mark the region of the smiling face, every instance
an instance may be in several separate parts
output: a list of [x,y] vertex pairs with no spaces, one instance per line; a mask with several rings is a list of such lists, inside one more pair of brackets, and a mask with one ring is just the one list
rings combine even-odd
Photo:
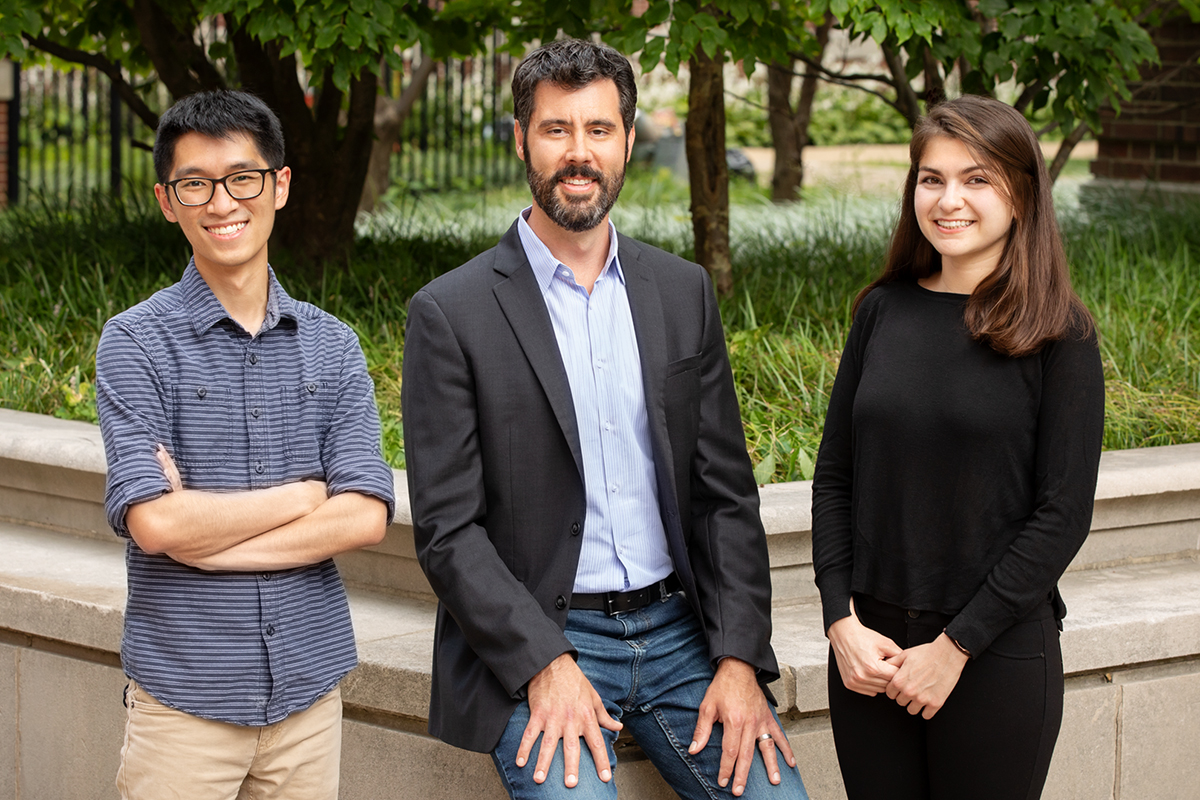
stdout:
[[1014,218],[1013,208],[993,178],[989,177],[981,163],[961,141],[945,136],[934,136],[929,142],[919,160],[917,182],[914,192],[914,208],[920,230],[941,256],[942,269],[985,276],[995,269],[1004,250]]
[[[211,200],[205,205],[192,207],[181,205],[174,191],[161,184],[155,184],[155,193],[163,213],[169,221],[178,223],[193,249],[196,265],[202,276],[236,272],[245,269],[265,269],[267,264],[267,243],[273,227],[275,212],[286,204],[290,182],[290,169],[284,166],[273,176],[267,176],[263,191],[258,197],[247,200],[234,200],[222,185],[217,186]],[[193,132],[182,135],[176,142],[170,180],[193,176],[216,179],[245,169],[262,169],[270,167],[249,135],[236,133],[227,138],[215,138]]]
[[[622,125],[618,92],[613,80],[601,79],[576,90],[569,90],[550,83],[542,83],[536,88],[534,106],[527,132],[516,125],[517,153],[526,164],[528,178],[535,203],[533,213],[568,231],[579,232],[591,230],[605,222],[623,184],[633,133],[626,135]],[[537,221],[531,216],[531,224],[537,229]]]

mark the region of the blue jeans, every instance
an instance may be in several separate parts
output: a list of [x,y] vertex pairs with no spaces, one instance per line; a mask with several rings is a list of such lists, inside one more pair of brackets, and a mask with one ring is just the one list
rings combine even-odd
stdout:
[[[698,717],[698,709],[713,678],[704,633],[684,595],[676,593],[664,601],[654,602],[640,610],[609,617],[602,611],[570,610],[565,634],[578,651],[578,665],[591,682],[611,717],[621,721],[667,782],[685,800],[707,800],[732,797],[733,780],[723,789],[717,783],[723,726],[717,723],[704,750],[692,756],[688,752]],[[582,742],[577,786],[568,790],[564,785],[563,747],[559,744],[545,782],[539,785],[532,780],[541,736],[524,768],[517,768],[515,759],[530,713],[527,701],[515,710],[492,756],[505,788],[514,800],[530,798],[566,798],[584,800],[617,798],[616,781],[601,782],[587,746]],[[778,758],[782,781],[779,786],[770,785],[761,755],[757,750],[742,798],[766,798],[782,800],[808,800],[798,769],[789,769],[781,753]],[[611,765],[617,765],[613,746],[617,734],[603,729]]]

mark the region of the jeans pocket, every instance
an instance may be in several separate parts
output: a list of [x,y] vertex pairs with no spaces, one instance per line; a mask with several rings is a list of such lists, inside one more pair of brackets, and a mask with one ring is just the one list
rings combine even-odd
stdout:
[[1045,626],[1042,620],[1029,620],[1015,624],[999,635],[987,649],[987,653],[1003,658],[1023,660],[1044,658],[1046,654]]

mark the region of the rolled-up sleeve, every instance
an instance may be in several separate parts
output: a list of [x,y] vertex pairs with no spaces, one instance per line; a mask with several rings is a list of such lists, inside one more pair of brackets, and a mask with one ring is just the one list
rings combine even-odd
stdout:
[[394,473],[383,458],[381,446],[381,428],[374,392],[374,385],[368,373],[365,357],[358,340],[352,330],[343,325],[342,356],[336,404],[329,429],[325,436],[321,459],[330,496],[345,492],[355,492],[375,497],[388,505],[387,522],[391,524],[395,511]]
[[159,444],[170,449],[169,425],[164,400],[166,393],[151,354],[134,333],[116,319],[104,326],[96,357],[96,388],[98,413],[107,462],[105,505],[108,523],[119,536],[130,537],[124,518],[132,505],[154,499],[170,491],[169,484],[155,454]]

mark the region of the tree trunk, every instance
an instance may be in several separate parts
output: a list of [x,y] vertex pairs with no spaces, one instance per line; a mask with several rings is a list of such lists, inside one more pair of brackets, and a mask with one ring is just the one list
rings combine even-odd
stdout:
[[722,296],[732,295],[733,285],[729,231],[729,184],[726,157],[724,92],[722,68],[723,54],[716,59],[711,58],[698,46],[689,62],[690,74],[687,118],[685,127],[686,151],[689,172],[691,204],[696,259],[715,280],[718,293]]
[[799,193],[803,180],[802,146],[794,118],[790,97],[794,74],[793,61],[785,65],[771,64],[768,68],[768,97],[769,119],[775,157],[772,181],[772,200],[776,202],[791,202],[799,199]]
[[[812,108],[819,82],[816,70],[807,67],[803,77],[797,106],[793,111],[790,101],[791,88],[794,75],[794,60],[785,67],[771,65],[768,69],[768,97],[769,115],[775,154],[775,163],[772,184],[772,200],[776,202],[788,202],[799,200],[804,175],[803,150],[809,143],[808,129],[812,115]],[[825,20],[814,32],[819,48],[815,56],[819,62],[827,45],[831,27],[835,20],[828,14]]]
[[287,250],[295,260],[320,270],[329,262],[346,261],[353,243],[355,218],[370,158],[375,109],[377,77],[368,70],[352,79],[347,107],[343,109],[343,93],[334,86],[330,73],[323,76],[313,109],[309,109],[297,76],[295,55],[281,56],[277,44],[260,44],[237,27],[232,38],[243,86],[263,99],[279,115],[287,148],[286,162],[294,171],[288,205],[278,213],[271,244]]
[[372,145],[368,169],[358,207],[359,211],[372,212],[380,198],[390,185],[390,170],[391,156],[398,142],[401,130],[417,99],[422,96],[436,62],[433,58],[423,57],[421,63],[415,67],[409,82],[398,99],[393,100],[383,95],[377,96],[374,121],[374,141]]
[[1052,162],[1047,169],[1052,183],[1056,181],[1069,160],[1070,154],[1089,129],[1086,122],[1080,122],[1061,143]]

